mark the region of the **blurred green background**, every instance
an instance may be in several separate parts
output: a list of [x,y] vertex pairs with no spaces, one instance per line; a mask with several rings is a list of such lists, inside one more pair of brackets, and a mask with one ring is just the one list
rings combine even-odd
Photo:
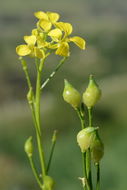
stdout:
[[[54,79],[47,86],[42,95],[42,123],[44,130],[44,141],[46,156],[48,157],[51,138],[53,130],[56,129],[59,131],[58,140],[56,147],[51,169],[50,174],[57,182],[56,189],[67,190],[74,189],[72,190],[82,189],[80,182],[77,178],[82,175],[80,152],[76,142],[76,135],[80,128],[80,124],[75,112],[69,105],[64,102],[62,97],[63,85],[63,79],[66,78],[81,92],[83,92],[88,82],[88,77],[90,73],[94,74],[103,92],[103,95],[101,100],[94,109],[94,121],[95,125],[100,126],[100,133],[103,139],[105,146],[105,155],[102,164],[102,190],[125,190],[127,187],[127,182],[126,178],[127,172],[127,115],[126,109],[127,105],[127,68],[126,64],[127,56],[127,5],[126,0],[96,0],[63,0],[65,1],[57,0],[1,0],[0,5],[0,189],[5,190],[37,190],[38,188],[35,182],[29,166],[28,161],[23,149],[24,143],[27,137],[31,135],[35,136],[31,116],[26,100],[25,101],[27,90],[24,74],[15,51],[15,47],[23,42],[23,36],[30,34],[31,29],[35,27],[36,20],[33,15],[34,12],[39,10],[48,11],[55,11],[61,14],[61,20],[72,23],[74,30],[74,35],[79,35],[85,38],[87,43],[87,47],[85,51],[81,51],[76,47],[72,46],[71,51],[71,56]],[[48,60],[43,73],[43,81],[55,66],[59,59],[54,56]],[[36,78],[33,69],[33,63],[29,63],[31,71],[32,82]],[[35,143],[35,154],[37,149]]]

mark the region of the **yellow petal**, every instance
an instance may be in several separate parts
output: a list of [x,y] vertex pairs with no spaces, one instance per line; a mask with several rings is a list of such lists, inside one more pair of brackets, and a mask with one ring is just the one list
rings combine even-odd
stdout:
[[35,12],[34,14],[36,18],[41,19],[48,20],[48,17],[46,13],[41,11],[37,11],[39,12]]
[[53,44],[49,43],[47,47],[47,48],[52,49],[57,49],[58,48],[58,44]]
[[73,28],[71,24],[70,23],[58,22],[55,24],[56,26],[57,27],[61,30],[65,32],[66,35],[70,35],[72,32]]
[[57,40],[61,39],[62,35],[62,33],[60,29],[57,28],[52,30],[47,34],[51,37],[53,37],[51,38],[55,41],[59,41]]
[[69,39],[69,40],[73,42],[79,47],[82,49],[85,49],[85,45],[86,43],[84,39],[80,37],[76,36],[73,37]]
[[39,34],[38,29],[33,29],[32,31],[32,35],[36,36],[36,38]]
[[20,56],[25,56],[30,54],[31,52],[30,47],[29,49],[28,45],[20,45],[16,47],[16,53]]
[[39,36],[37,39],[37,44],[38,48],[47,47],[49,43],[43,40],[44,39]]
[[58,55],[63,56],[69,56],[70,55],[69,50],[69,46],[67,42],[62,42],[58,48],[55,53]]
[[50,22],[46,20],[40,20],[39,23],[39,25],[43,30],[48,31],[50,30],[52,25],[51,22]]
[[24,36],[24,38],[25,42],[29,45],[35,45],[36,41],[36,36],[34,35],[30,35],[32,36]]
[[41,59],[42,57],[43,59],[45,55],[44,51],[36,47],[35,46],[34,51],[35,57],[37,57]]
[[60,17],[58,13],[48,12],[47,13],[47,14],[49,18],[49,20],[53,23],[57,22],[59,18]]

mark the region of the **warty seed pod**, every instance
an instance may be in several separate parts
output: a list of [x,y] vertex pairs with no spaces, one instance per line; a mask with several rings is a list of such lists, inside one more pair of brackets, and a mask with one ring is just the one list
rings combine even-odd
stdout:
[[50,176],[45,176],[44,179],[43,190],[52,190],[54,186],[55,183],[52,177]]
[[68,103],[74,108],[75,108],[75,109],[79,107],[81,103],[81,96],[79,92],[66,80],[64,80],[64,84],[65,84],[64,88],[63,95],[64,100]]
[[86,127],[88,128],[85,128],[80,131],[79,132],[77,135],[77,140],[79,147],[80,145],[81,151],[82,153],[83,151],[83,153],[87,151],[88,147],[89,149],[92,143],[96,137],[96,132],[95,131],[99,128],[90,127]]
[[101,96],[101,90],[99,88],[92,75],[90,75],[89,83],[87,88],[83,94],[83,103],[89,108],[93,107],[97,102],[100,98]]

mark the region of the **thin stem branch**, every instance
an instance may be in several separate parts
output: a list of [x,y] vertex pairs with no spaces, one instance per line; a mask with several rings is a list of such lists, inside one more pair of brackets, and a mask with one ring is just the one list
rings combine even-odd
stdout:
[[97,177],[96,190],[100,190],[100,164],[98,164],[100,163],[96,164],[96,167]]
[[56,143],[56,137],[57,131],[55,130],[53,134],[52,141],[51,149],[49,158],[47,166],[46,173],[48,174],[50,168],[53,155]]
[[36,132],[37,135],[37,132],[40,137],[41,139],[41,131],[39,129],[37,124],[35,111],[33,103],[31,105],[30,103],[31,112],[32,110],[32,115],[33,119]]
[[86,186],[88,190],[90,190],[90,189],[87,178],[86,167],[86,153],[82,153],[82,160],[83,168],[83,172],[85,179],[85,183],[84,190],[86,190]]
[[85,127],[85,122],[84,115],[81,111],[80,108],[77,108],[76,111],[80,120],[81,124],[81,128],[84,129]]
[[[90,185],[90,189],[92,190],[93,188],[92,180],[91,165],[91,153],[89,148],[86,153],[86,163],[87,177]],[[90,107],[88,107],[88,113],[89,123],[89,127],[92,127],[92,108]]]
[[30,164],[34,175],[38,184],[40,187],[41,189],[42,187],[42,185],[38,175],[35,167],[33,161],[32,157],[29,157]]
[[56,67],[54,70],[44,82],[41,86],[40,90],[41,89],[42,90],[54,76],[56,73],[64,63],[67,58],[68,57],[64,57]]
[[26,77],[27,82],[29,89],[33,87],[32,86],[30,78],[28,72],[28,68],[25,60],[21,58],[20,59],[22,66],[23,69]]
[[88,107],[88,113],[89,123],[89,127],[92,127],[92,108],[90,107]]
[[86,169],[87,177],[90,188],[90,190],[94,189],[93,188],[92,181],[91,166],[91,153],[89,148],[86,152]]

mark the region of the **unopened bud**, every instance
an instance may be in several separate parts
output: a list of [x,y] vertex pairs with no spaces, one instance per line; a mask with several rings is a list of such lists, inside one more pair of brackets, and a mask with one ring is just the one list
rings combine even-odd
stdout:
[[32,88],[30,88],[27,95],[27,99],[29,104],[32,104],[33,102],[33,92]]
[[25,60],[21,57],[19,57],[19,59],[21,62],[23,69],[24,70],[28,69],[27,68],[27,65]]
[[95,131],[99,128],[89,127],[88,127],[86,128],[81,130],[77,135],[77,140],[79,147],[80,145],[81,151],[82,153],[83,151],[83,153],[87,151],[88,147],[89,149],[96,136],[96,135]]
[[94,106],[100,98],[101,96],[101,90],[99,88],[92,75],[90,75],[89,83],[87,88],[83,94],[83,101],[86,106],[90,108]]
[[31,157],[33,153],[33,149],[32,136],[30,136],[26,141],[24,147],[26,154],[27,152],[28,157]]
[[79,107],[81,102],[81,96],[79,92],[66,80],[64,80],[65,85],[63,93],[63,97],[66,102],[70,104],[74,109],[75,107],[75,109]]

